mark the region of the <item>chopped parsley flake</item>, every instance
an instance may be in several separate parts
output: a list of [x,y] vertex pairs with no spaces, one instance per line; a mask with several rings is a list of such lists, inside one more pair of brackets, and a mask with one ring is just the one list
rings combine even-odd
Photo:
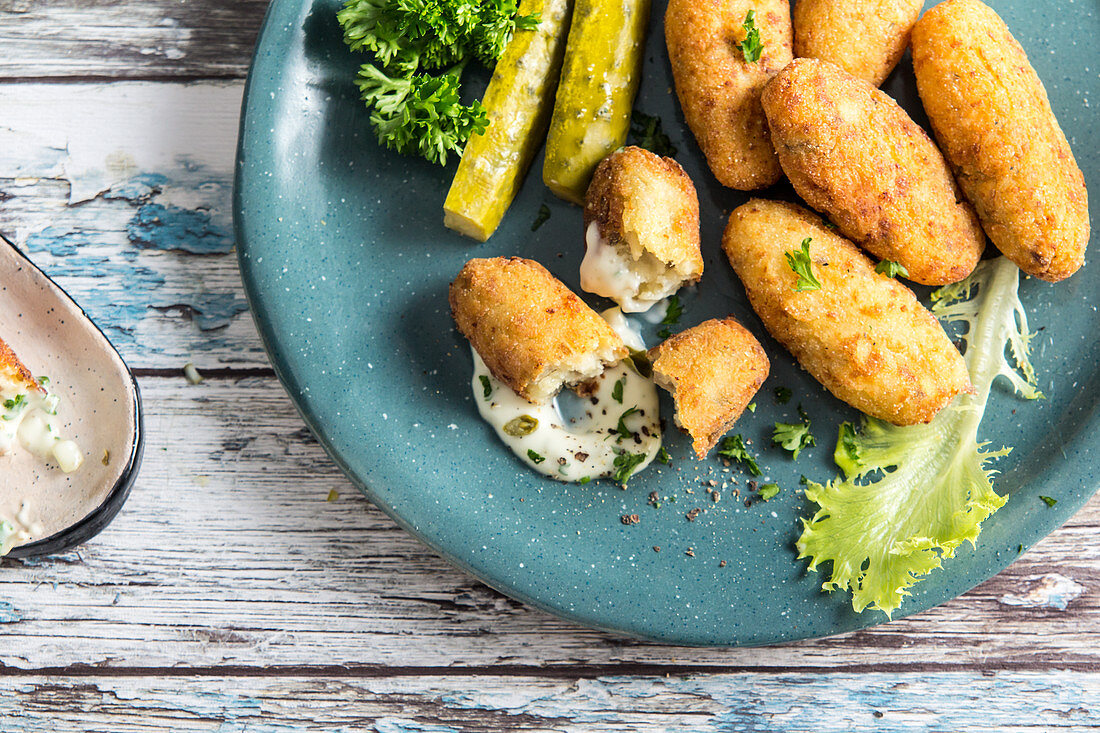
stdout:
[[820,290],[822,285],[813,273],[809,248],[812,238],[808,237],[802,241],[800,250],[794,250],[784,253],[789,267],[797,276],[797,282],[793,289],[796,292],[813,291]]
[[533,232],[538,230],[551,216],[551,212],[549,208],[546,204],[542,204],[539,209],[537,214],[531,226],[531,231]]
[[742,25],[746,33],[745,40],[736,44],[747,63],[753,63],[759,60],[762,52],[763,46],[760,36],[760,32],[755,23],[756,14],[755,10],[749,10]]
[[669,465],[671,461],[670,456],[664,446],[661,446],[655,460],[665,465]]
[[1054,507],[1058,503],[1057,500],[1051,497],[1047,496],[1040,495],[1040,499],[1049,507]]
[[615,431],[618,436],[616,442],[621,442],[623,439],[632,437],[635,434],[627,428],[625,424],[625,419],[638,411],[637,407],[633,406],[622,413],[619,419]]
[[40,376],[37,380],[41,386],[46,386],[50,384],[50,378],[47,376]]
[[586,484],[590,482],[591,481],[591,477],[590,476],[586,476],[580,479],[579,479],[577,483],[582,484]]
[[491,395],[493,390],[491,382],[489,378],[485,375],[480,375],[480,379],[483,389],[483,395],[484,399],[488,400]]
[[725,437],[719,447],[718,455],[724,458],[742,463],[747,466],[749,471],[752,475],[759,476],[763,474],[754,456],[749,453],[741,435],[737,435]]
[[810,431],[810,423],[803,412],[804,421],[800,423],[775,423],[773,438],[774,443],[780,445],[785,449],[792,452],[792,458],[797,459],[802,449],[816,444],[815,440]]
[[747,408],[750,412],[751,413],[755,413],[756,409],[756,405],[755,401],[748,403]]
[[657,334],[659,338],[666,339],[672,335],[671,326],[675,326],[679,321],[683,312],[683,308],[678,295],[674,294],[669,298],[665,314],[660,323],[665,327],[659,330]]
[[663,130],[660,118],[636,110],[632,112],[630,131],[637,145],[663,157],[670,157],[675,155],[677,150],[671,143],[670,138]]
[[7,413],[1,417],[6,420],[13,420],[17,414],[21,412],[28,404],[24,394],[17,394],[14,398],[6,399],[2,404]]
[[780,491],[780,486],[775,483],[761,485],[758,491],[761,498],[765,501],[767,501],[776,496]]
[[644,453],[630,453],[626,451],[620,451],[612,464],[616,470],[612,477],[619,484],[625,486],[637,467],[645,460],[646,456]]
[[626,378],[625,376],[617,380],[612,391],[612,398],[621,405],[623,402],[623,391],[625,384]]
[[895,278],[899,276],[908,278],[909,274],[907,270],[904,266],[897,262],[889,260],[882,260],[875,266],[875,273],[883,274],[891,278]]
[[789,388],[780,386],[774,389],[776,402],[779,404],[787,404],[791,399],[794,393]]
[[528,449],[527,454],[530,460],[537,465],[540,464],[546,460],[545,457],[539,454],[532,449]]

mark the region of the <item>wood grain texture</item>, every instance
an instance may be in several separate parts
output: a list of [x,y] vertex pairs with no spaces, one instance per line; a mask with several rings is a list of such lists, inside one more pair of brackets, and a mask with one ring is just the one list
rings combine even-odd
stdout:
[[170,730],[272,733],[279,731],[372,731],[376,733],[439,733],[517,731],[574,731],[586,733],[624,733],[636,731],[744,731],[844,733],[863,729],[901,733],[954,730],[1018,733],[1025,731],[1094,732],[1100,725],[1100,680],[1095,675],[1071,672],[1008,673],[865,674],[812,677],[796,674],[731,674],[628,677],[612,676],[575,680],[517,676],[425,676],[366,679],[267,678],[126,677],[122,678],[32,677],[0,681],[0,713],[9,727],[25,731],[109,731],[113,733]]
[[237,270],[231,219],[231,195],[237,124],[243,86],[239,83],[162,84],[148,83],[0,85],[4,105],[0,127],[0,229],[73,296],[104,329],[134,368],[177,369],[190,360],[203,368],[230,366],[248,368],[268,366],[249,314]]
[[127,506],[105,533],[78,550],[52,559],[2,563],[3,597],[0,606],[0,664],[23,670],[89,665],[102,671],[144,668],[335,667],[367,670],[382,667],[554,669],[560,674],[594,674],[582,665],[625,665],[634,670],[700,668],[842,670],[971,669],[1071,667],[1091,670],[1100,660],[1100,548],[1093,540],[1100,525],[1100,498],[1000,575],[965,596],[912,618],[834,638],[763,649],[707,650],[659,646],[577,628],[502,596],[448,566],[360,496],[311,439],[277,382],[270,378],[221,378],[192,387],[181,378],[142,379],[149,433],[145,466]]
[[243,78],[268,0],[236,0],[227,3],[216,0],[92,0],[0,0],[0,40],[6,51],[0,62],[0,79],[48,77],[54,79],[98,77],[178,79],[192,77],[216,77]]
[[[384,733],[522,730],[769,730],[1094,730],[1099,724],[1100,606],[1100,499],[974,592],[918,616],[835,638],[761,649],[703,650],[654,645],[581,629],[510,600],[445,564],[360,496],[315,443],[271,372],[243,302],[228,213],[242,81],[266,1],[258,0],[0,0],[0,232],[10,237],[87,307],[142,376],[149,438],[143,470],[127,507],[104,533],[80,549],[50,559],[0,562],[0,717],[11,729],[27,731],[212,731],[369,730]],[[194,360],[209,379],[195,387],[172,373]]]

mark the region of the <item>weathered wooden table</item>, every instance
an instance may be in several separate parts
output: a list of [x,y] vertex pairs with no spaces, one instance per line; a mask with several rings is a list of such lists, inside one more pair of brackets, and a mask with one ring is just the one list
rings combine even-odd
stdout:
[[[576,628],[501,596],[446,565],[358,495],[314,442],[268,366],[242,296],[231,234],[230,193],[239,106],[249,55],[266,5],[260,0],[0,0],[0,229],[82,303],[118,346],[138,375],[145,401],[148,438],[144,468],[126,509],[102,535],[78,550],[40,561],[3,561],[0,574],[0,715],[5,731],[146,730],[276,731],[297,729],[397,731],[624,730],[1082,730],[1100,728],[1100,499],[994,579],[955,601],[915,617],[832,639],[759,649],[703,650],[655,646]],[[207,379],[194,387],[181,375],[184,363],[194,361]]]

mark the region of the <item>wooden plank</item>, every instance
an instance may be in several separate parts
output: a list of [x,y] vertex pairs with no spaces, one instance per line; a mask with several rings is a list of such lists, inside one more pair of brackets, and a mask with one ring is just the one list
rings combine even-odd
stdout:
[[236,134],[242,87],[239,83],[170,84],[120,83],[105,85],[0,84],[5,103],[0,118],[0,228],[80,302],[136,368],[177,369],[190,360],[202,367],[262,367],[268,365],[247,309],[237,267],[231,221],[231,196]]
[[271,378],[217,379],[192,387],[180,379],[142,379],[149,435],[145,466],[130,501],[112,526],[82,549],[49,560],[3,562],[0,619],[0,663],[16,669],[62,668],[76,663],[108,669],[346,665],[359,670],[381,666],[554,668],[560,672],[586,665],[653,665],[763,669],[1003,668],[1092,667],[1100,661],[1100,548],[1094,540],[1100,525],[1100,500],[1093,500],[1075,519],[1027,553],[1004,573],[959,599],[915,617],[835,638],[764,649],[706,650],[658,646],[576,628],[506,598],[448,566],[360,497],[312,440],[278,384]]
[[1,681],[0,714],[12,729],[62,732],[100,730],[123,733],[134,731],[374,731],[378,733],[438,733],[516,731],[564,731],[620,733],[636,731],[748,731],[842,733],[870,729],[900,733],[950,730],[1014,732],[1033,731],[1094,731],[1100,728],[1100,677],[1086,673],[1059,671],[1036,673],[1003,671],[988,674],[952,672],[928,674],[724,674],[659,677],[647,676],[562,680],[542,677],[468,676],[383,677],[374,679],[150,677],[96,678],[35,676]]
[[119,0],[91,3],[79,0],[0,0],[0,42],[7,51],[0,60],[0,79],[109,77],[116,78],[167,78],[220,77],[243,78],[267,4],[266,0],[235,0],[232,4],[215,0]]

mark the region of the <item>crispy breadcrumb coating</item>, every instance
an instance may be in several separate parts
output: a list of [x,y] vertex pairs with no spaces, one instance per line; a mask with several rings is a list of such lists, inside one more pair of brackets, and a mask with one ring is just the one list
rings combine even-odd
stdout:
[[1090,232],[1087,194],[1083,175],[1052,109],[1044,87],[1023,50],[999,16],[979,0],[948,0],[928,11],[912,32],[913,61],[918,90],[938,141],[994,245],[1025,272],[1053,283],[1067,278],[1083,265]]
[[[665,37],[677,94],[686,120],[718,181],[728,187],[743,190],[754,190],[774,184],[782,175],[760,104],[760,94],[765,82],[792,60],[792,38],[790,8],[786,0],[669,0],[665,16]],[[762,48],[760,59],[747,62],[735,44],[745,41],[746,31],[742,27],[750,10],[755,12],[755,27],[759,29]]]
[[784,170],[798,194],[837,225],[840,232],[879,259],[896,261],[907,269],[909,279],[929,286],[960,281],[974,269],[984,248],[985,238],[971,205],[965,201],[942,156],[927,134],[886,94],[826,61],[798,58],[766,85],[762,98],[773,141]]
[[493,375],[529,401],[539,403],[549,401],[562,387],[590,379],[629,354],[621,339],[602,318],[540,264],[529,259],[496,257],[489,259],[473,259],[466,263],[450,287],[449,298],[453,316],[459,331],[468,338]]
[[[751,304],[769,332],[793,354],[802,366],[838,398],[874,417],[899,425],[929,422],[957,394],[971,389],[965,362],[934,316],[920,304],[912,291],[894,279],[874,271],[874,264],[847,240],[831,231],[819,217],[798,205],[754,199],[732,212],[723,239],[723,248],[746,290]],[[803,239],[808,238],[813,274],[822,284],[819,290],[795,291],[797,277],[784,254],[798,249]]]
[[924,0],[798,0],[793,7],[794,56],[817,58],[834,63],[853,75],[875,86],[881,85],[894,69],[909,44],[910,34],[924,4]]
[[0,391],[23,392],[45,392],[36,380],[30,370],[21,363],[14,351],[0,338]]
[[677,334],[649,351],[655,383],[672,393],[676,407],[675,420],[692,438],[697,458],[702,460],[724,434],[730,430],[767,377],[771,366],[763,348],[753,335],[731,316],[721,320],[711,319]]
[[[683,285],[698,282],[704,269],[700,248],[698,197],[691,179],[677,162],[638,147],[630,146],[608,155],[597,167],[585,198],[584,223],[586,233],[594,221],[603,246],[609,248],[602,255],[613,257],[631,276],[622,284],[600,282],[600,277],[586,283],[586,267],[581,265],[581,288],[616,300],[626,310],[641,310],[670,295]],[[590,246],[588,257],[601,255]]]

